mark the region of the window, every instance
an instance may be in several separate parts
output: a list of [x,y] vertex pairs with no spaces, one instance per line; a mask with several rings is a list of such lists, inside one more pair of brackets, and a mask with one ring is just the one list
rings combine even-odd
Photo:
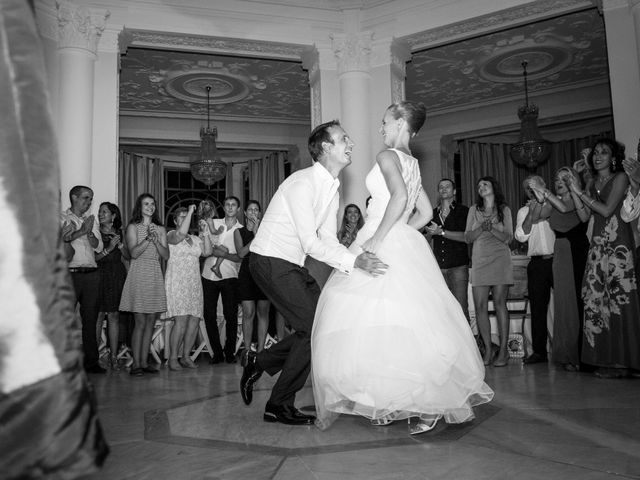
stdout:
[[[213,202],[217,211],[217,217],[223,216],[223,205],[226,194],[226,178],[208,187],[203,183],[193,178],[191,174],[190,170],[177,168],[164,168],[164,206],[165,216],[164,221],[168,231],[175,228],[172,216],[174,211],[180,207],[187,207],[191,204],[196,204],[196,206],[203,200],[207,199]],[[198,233],[197,220],[194,216],[190,228],[190,233]]]

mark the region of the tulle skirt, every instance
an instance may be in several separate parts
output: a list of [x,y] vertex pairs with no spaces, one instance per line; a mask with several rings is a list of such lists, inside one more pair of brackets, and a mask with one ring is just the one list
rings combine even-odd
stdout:
[[[460,423],[474,418],[472,406],[491,401],[494,393],[484,381],[484,366],[472,333],[460,306],[447,287],[429,245],[421,234],[404,223],[398,223],[391,230],[379,250],[378,257],[390,266],[385,275],[376,278],[356,268],[350,275],[334,272],[323,289],[316,312],[312,336],[312,380],[319,428],[326,428],[342,413],[360,415],[372,419],[441,415],[448,423]],[[373,234],[374,225],[365,225],[351,248],[356,253],[361,252],[360,245]]]

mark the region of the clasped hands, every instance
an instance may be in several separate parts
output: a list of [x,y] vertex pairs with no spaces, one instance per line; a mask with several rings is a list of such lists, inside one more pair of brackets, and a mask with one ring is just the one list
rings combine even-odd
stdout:
[[434,222],[429,222],[424,228],[428,234],[432,235],[432,236],[436,235],[440,235],[442,234],[442,230],[441,226],[440,226]]
[[70,222],[63,225],[62,229],[62,233],[63,241],[68,242],[75,240],[71,237],[74,233],[78,232],[78,236],[86,235],[92,232],[93,227],[95,220],[95,215],[89,215],[84,219],[82,224],[78,230],[76,230],[74,224]]
[[152,223],[149,225],[147,237],[145,239],[155,244],[158,240],[158,235],[156,227],[156,225]]
[[622,159],[622,165],[625,172],[629,178],[630,182],[637,187],[640,183],[640,159],[628,158]]

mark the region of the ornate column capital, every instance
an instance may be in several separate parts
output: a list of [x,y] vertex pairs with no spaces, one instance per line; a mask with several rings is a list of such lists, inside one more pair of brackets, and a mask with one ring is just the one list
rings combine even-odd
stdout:
[[368,72],[371,66],[371,54],[372,48],[373,32],[368,31],[351,34],[334,34],[331,36],[332,42],[332,47],[337,60],[338,74],[355,71]]
[[56,4],[58,23],[58,49],[73,48],[85,50],[94,55],[97,55],[98,43],[106,25],[106,20],[110,16],[110,12],[106,10],[96,10],[77,5],[65,0],[57,0]]

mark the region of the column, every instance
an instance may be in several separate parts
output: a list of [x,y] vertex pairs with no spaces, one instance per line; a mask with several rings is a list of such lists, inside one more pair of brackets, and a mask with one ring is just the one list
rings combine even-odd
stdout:
[[370,129],[372,114],[370,104],[372,96],[371,87],[370,61],[373,32],[346,33],[332,35],[333,49],[337,60],[338,70],[338,79],[340,91],[341,123],[355,144],[352,155],[352,164],[344,170],[341,176],[342,188],[342,200],[344,204],[354,203],[363,209],[368,195],[365,185],[365,178],[375,161],[375,154],[372,150]]
[[63,205],[67,203],[67,194],[71,187],[77,184],[91,185],[94,89],[94,64],[97,57],[97,45],[109,14],[105,9],[99,12],[75,5],[67,1],[57,2],[58,30],[59,83],[58,102],[58,118],[57,127],[61,176],[61,186]]
[[629,0],[629,4],[631,9],[633,21],[634,29],[636,44],[636,54],[639,67],[640,65],[640,0]]
[[606,31],[611,94],[616,139],[626,145],[628,154],[633,154],[636,150],[639,132],[637,119],[640,102],[640,0],[603,0],[603,8]]
[[371,129],[374,153],[384,148],[381,135],[379,133],[382,117],[387,107],[393,103],[401,101],[405,99],[406,64],[411,58],[410,48],[406,42],[393,39],[382,39],[373,42],[371,76],[372,74],[372,92],[376,92],[371,99],[373,114]]

